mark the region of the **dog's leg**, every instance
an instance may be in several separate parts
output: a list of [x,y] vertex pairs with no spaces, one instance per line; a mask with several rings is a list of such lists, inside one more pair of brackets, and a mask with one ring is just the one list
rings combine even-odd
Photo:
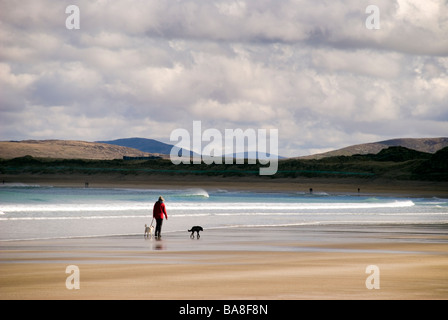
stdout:
[[190,238],[193,239],[194,239],[194,230],[191,234]]
[[200,238],[200,234],[198,230],[197,235],[197,239],[199,239]]

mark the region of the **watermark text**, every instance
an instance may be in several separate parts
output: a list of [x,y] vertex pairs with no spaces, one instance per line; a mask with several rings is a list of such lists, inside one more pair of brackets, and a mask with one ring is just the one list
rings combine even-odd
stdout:
[[66,288],[69,290],[74,290],[72,289],[79,290],[80,288],[80,271],[78,266],[74,265],[70,265],[66,267],[66,271],[64,272],[67,274],[71,274],[67,277],[66,282]]
[[369,15],[365,21],[365,25],[367,29],[372,30],[379,30],[380,28],[380,10],[378,6],[374,5],[370,5],[366,7],[365,13]]
[[369,274],[365,282],[366,288],[370,290],[373,289],[380,289],[380,270],[378,266],[374,265],[370,265],[366,267],[366,273]]
[[[170,141],[177,142],[171,150],[170,155],[171,162],[176,165],[182,164],[199,164],[204,163],[208,165],[215,164],[234,164],[244,164],[247,157],[248,164],[256,164],[257,160],[262,165],[268,166],[259,168],[259,175],[274,175],[278,169],[278,129],[270,129],[268,134],[268,129],[247,129],[243,131],[242,129],[225,129],[224,134],[216,128],[210,128],[202,131],[202,125],[201,121],[193,121],[193,127],[192,134],[186,129],[180,128],[173,130],[170,136]],[[252,155],[246,152],[250,148],[255,149]],[[190,150],[195,152],[191,155]]]
[[80,28],[80,10],[78,6],[74,5],[69,5],[68,7],[67,5],[65,12],[66,14],[70,14],[66,19],[65,23],[66,27],[69,31],[74,29],[79,30]]

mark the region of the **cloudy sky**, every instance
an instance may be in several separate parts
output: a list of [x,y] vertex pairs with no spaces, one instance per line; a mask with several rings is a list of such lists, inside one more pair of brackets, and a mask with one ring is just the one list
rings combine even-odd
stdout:
[[[439,137],[448,135],[448,0],[442,0],[240,0],[128,0],[69,0],[0,0],[0,140],[47,139],[67,139],[91,141],[133,137],[155,138],[168,143],[171,132],[178,128],[192,129],[192,120],[201,120],[203,129],[278,129],[280,155],[297,156],[326,151],[354,144],[403,137]],[[80,8],[80,30],[66,28],[66,7],[73,4]],[[367,8],[371,3],[380,9],[380,30],[366,28]]]

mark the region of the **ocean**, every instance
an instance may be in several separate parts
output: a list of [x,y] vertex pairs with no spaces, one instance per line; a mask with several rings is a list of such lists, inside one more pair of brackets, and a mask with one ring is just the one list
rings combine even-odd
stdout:
[[416,198],[355,194],[334,194],[322,192],[309,193],[303,192],[262,192],[192,189],[169,189],[158,190],[114,188],[67,188],[7,183],[0,186],[0,241],[89,237],[100,237],[124,235],[144,235],[144,225],[151,223],[153,205],[160,195],[164,196],[169,220],[164,222],[162,235],[166,236],[180,232],[186,233],[188,229],[195,225],[201,225],[205,230],[228,228],[286,227],[290,226],[323,225],[437,225],[448,224],[448,199],[434,198]]

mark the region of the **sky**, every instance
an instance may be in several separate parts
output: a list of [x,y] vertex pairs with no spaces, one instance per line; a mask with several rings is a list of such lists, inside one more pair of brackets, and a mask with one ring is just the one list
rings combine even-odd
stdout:
[[[448,137],[448,0],[442,0],[240,0],[165,0],[69,0],[0,0],[0,140],[59,139],[94,141],[134,137],[152,138],[168,143],[173,130],[181,128],[192,131],[193,121],[201,121],[202,129],[278,129],[279,155],[291,157],[323,152],[351,145],[397,138]],[[65,10],[70,4],[79,7],[79,29],[66,27],[66,21],[73,24],[73,12]],[[365,12],[369,4],[378,7],[379,19],[371,11]]]

